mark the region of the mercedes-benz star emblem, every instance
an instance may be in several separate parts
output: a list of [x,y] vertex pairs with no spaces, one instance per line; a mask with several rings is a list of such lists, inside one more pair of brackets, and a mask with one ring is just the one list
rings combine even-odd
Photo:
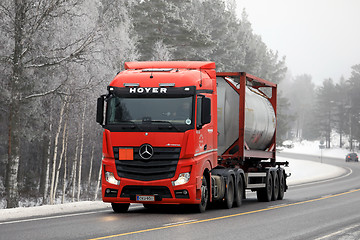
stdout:
[[139,153],[140,157],[146,160],[150,159],[153,155],[154,153],[153,147],[149,144],[144,144],[142,145],[141,145],[139,149]]

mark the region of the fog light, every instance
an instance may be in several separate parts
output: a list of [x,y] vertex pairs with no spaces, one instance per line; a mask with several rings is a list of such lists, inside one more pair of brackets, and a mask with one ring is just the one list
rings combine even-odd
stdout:
[[189,183],[190,177],[190,173],[181,173],[176,181],[172,181],[172,185],[175,186],[186,184],[188,181]]
[[108,183],[116,185],[120,185],[120,181],[115,179],[114,174],[111,172],[105,172],[105,179]]

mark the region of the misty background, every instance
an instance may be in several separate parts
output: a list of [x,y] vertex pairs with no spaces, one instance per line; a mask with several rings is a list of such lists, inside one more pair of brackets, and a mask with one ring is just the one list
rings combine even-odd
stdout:
[[[72,201],[100,199],[100,170],[102,154],[102,128],[95,122],[96,100],[100,95],[106,93],[106,88],[117,72],[121,71],[125,61],[147,61],[188,60],[215,61],[218,71],[243,71],[279,84],[277,141],[280,146],[287,139],[323,140],[327,148],[335,146],[352,149],[359,148],[360,134],[360,62],[348,66],[349,77],[323,78],[315,85],[310,74],[305,71],[293,76],[287,65],[286,56],[266,45],[259,32],[254,31],[248,14],[239,1],[229,0],[188,0],[184,1],[170,0],[95,0],[91,1],[79,0],[3,0],[0,4],[0,69],[1,73],[0,94],[0,208],[60,203]],[[340,136],[339,142],[332,141],[332,134]]]

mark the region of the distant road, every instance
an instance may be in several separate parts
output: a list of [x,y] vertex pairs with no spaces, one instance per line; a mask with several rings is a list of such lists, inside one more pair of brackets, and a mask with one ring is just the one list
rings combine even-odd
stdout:
[[[265,203],[257,202],[255,193],[249,192],[241,208],[223,209],[210,209],[200,215],[189,212],[182,208],[162,208],[158,210],[148,210],[139,205],[132,205],[129,212],[124,214],[115,214],[110,210],[104,210],[64,215],[66,216],[49,216],[41,218],[12,220],[8,222],[0,222],[0,239],[108,239],[226,239],[314,239],[318,240],[327,239],[338,239],[344,237],[348,239],[360,239],[360,163],[346,162],[342,159],[328,158],[324,157],[322,162],[346,168],[348,175],[331,180],[321,181],[292,186],[285,194],[285,200]],[[318,157],[286,153],[280,153],[279,156],[300,159],[318,161]]]

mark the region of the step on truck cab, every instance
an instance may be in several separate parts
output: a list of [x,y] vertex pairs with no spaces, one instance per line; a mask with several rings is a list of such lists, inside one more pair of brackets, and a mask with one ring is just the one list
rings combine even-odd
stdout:
[[102,193],[103,201],[111,203],[115,212],[126,212],[131,203],[141,203],[148,207],[160,204],[190,204],[196,211],[203,212],[210,203],[218,203],[226,208],[240,206],[247,189],[257,192],[257,196],[260,201],[268,201],[282,199],[287,188],[285,171],[283,167],[284,163],[276,162],[276,146],[275,142],[276,122],[276,84],[264,80],[245,73],[237,72],[216,72],[214,62],[182,61],[178,62],[125,62],[125,71],[120,72],[109,85],[107,93],[98,98],[97,107],[97,121],[103,128]]

